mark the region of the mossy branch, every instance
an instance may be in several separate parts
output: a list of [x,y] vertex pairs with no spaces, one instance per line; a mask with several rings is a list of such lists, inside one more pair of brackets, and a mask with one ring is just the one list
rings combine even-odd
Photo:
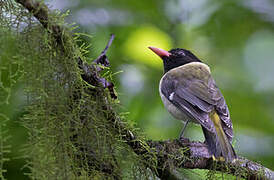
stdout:
[[[176,178],[172,173],[176,168],[203,169],[214,170],[248,179],[274,179],[274,173],[269,169],[261,165],[251,161],[245,158],[241,157],[233,163],[229,163],[217,161],[213,161],[208,152],[207,146],[203,143],[199,142],[191,142],[187,140],[149,141],[145,141],[130,131],[111,106],[104,97],[99,97],[98,100],[102,101],[100,108],[108,111],[105,111],[105,118],[113,125],[115,129],[121,136],[124,142],[131,148],[134,153],[144,160],[144,163],[154,174],[163,179],[170,177]],[[35,16],[37,19],[54,39],[61,48],[65,48],[63,39],[70,35],[66,32],[65,28],[50,20],[50,12],[48,8],[45,4],[31,0],[15,0]],[[79,56],[75,62],[78,63],[78,67],[83,71],[82,77],[86,82],[93,86],[98,87],[94,90],[99,92],[103,88],[108,88],[113,99],[117,98],[114,92],[112,83],[107,81],[99,75],[100,69],[93,65],[89,65],[83,61]],[[102,53],[94,62],[96,64],[100,64],[106,67],[109,63],[105,55],[108,45]],[[100,96],[105,95],[102,93],[94,93],[94,96]],[[113,40],[113,35],[109,43]]]

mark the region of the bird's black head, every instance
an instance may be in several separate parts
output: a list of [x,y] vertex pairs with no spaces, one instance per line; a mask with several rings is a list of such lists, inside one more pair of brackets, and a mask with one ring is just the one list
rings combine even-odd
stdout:
[[164,66],[164,71],[165,73],[172,69],[183,65],[188,63],[195,62],[201,62],[201,60],[199,59],[192,53],[188,50],[180,48],[173,49],[169,51],[166,51],[158,48],[150,47],[149,47],[152,51],[162,58]]

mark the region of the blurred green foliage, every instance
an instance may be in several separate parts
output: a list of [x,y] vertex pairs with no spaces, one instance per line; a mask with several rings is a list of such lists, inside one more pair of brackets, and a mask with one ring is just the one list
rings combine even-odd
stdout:
[[[189,49],[211,67],[212,73],[228,104],[234,126],[235,140],[234,145],[238,154],[257,161],[270,168],[274,168],[274,77],[274,45],[270,42],[274,42],[274,2],[269,0],[233,1],[201,0],[194,1],[188,0],[140,0],[136,1],[116,0],[57,0],[48,2],[52,9],[58,8],[63,11],[70,9],[71,13],[67,20],[71,22],[76,22],[80,26],[76,31],[92,34],[93,38],[83,37],[84,42],[91,43],[90,54],[90,60],[98,56],[105,45],[110,33],[114,33],[116,38],[108,53],[113,72],[124,71],[115,76],[115,84],[122,106],[122,111],[129,111],[128,121],[135,124],[146,134],[148,139],[166,139],[177,138],[181,128],[182,124],[170,116],[163,106],[158,93],[158,83],[162,75],[161,62],[147,47],[154,46],[168,50],[177,47]],[[27,177],[23,175],[24,158],[18,158],[23,155],[18,149],[24,146],[27,136],[26,130],[21,127],[19,118],[23,113],[24,98],[19,83],[11,86],[12,82],[5,82],[5,70],[1,69],[0,98],[0,112],[11,119],[2,127],[0,123],[0,127],[10,135],[11,153],[8,154],[10,161],[4,164],[8,172],[5,176],[9,179],[23,179]],[[5,63],[5,57],[11,57],[17,47],[9,46],[8,41],[1,38],[0,51],[0,64]],[[192,125],[187,128],[187,136],[194,140],[204,140],[200,127]],[[17,79],[20,75],[14,74]]]

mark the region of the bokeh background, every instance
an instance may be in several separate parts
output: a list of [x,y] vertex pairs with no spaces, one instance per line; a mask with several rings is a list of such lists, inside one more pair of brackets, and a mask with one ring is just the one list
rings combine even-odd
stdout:
[[[273,170],[274,166],[274,1],[268,0],[225,0],[221,1],[216,0],[107,0],[56,0],[47,2],[51,9],[58,9],[63,12],[71,10],[66,22],[72,23],[74,22],[80,26],[76,31],[91,35],[91,37],[83,36],[83,40],[91,44],[89,56],[91,60],[97,57],[105,46],[110,34],[114,33],[116,37],[114,42],[108,53],[113,72],[117,72],[113,78],[121,105],[121,111],[129,112],[127,120],[142,130],[148,139],[161,140],[177,138],[183,124],[171,117],[162,104],[158,91],[158,84],[163,72],[161,60],[146,47],[153,46],[168,50],[177,47],[185,48],[190,50],[211,67],[212,74],[223,94],[229,107],[234,127],[234,147],[238,154],[261,163]],[[6,123],[11,144],[9,156],[10,160],[4,165],[8,170],[7,179],[28,179],[22,174],[27,173],[27,169],[23,167],[26,163],[21,150],[27,140],[27,132],[20,124],[20,118],[23,114],[24,100],[21,88],[15,88],[8,106],[1,106],[1,110],[11,119]],[[186,131],[186,136],[193,140],[204,140],[200,126],[190,124]]]

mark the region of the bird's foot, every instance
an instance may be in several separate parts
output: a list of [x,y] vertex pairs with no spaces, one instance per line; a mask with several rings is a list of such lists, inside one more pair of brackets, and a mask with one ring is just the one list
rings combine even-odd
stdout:
[[225,160],[225,158],[221,156],[217,158],[213,155],[212,156],[213,161],[219,161],[224,162]]

